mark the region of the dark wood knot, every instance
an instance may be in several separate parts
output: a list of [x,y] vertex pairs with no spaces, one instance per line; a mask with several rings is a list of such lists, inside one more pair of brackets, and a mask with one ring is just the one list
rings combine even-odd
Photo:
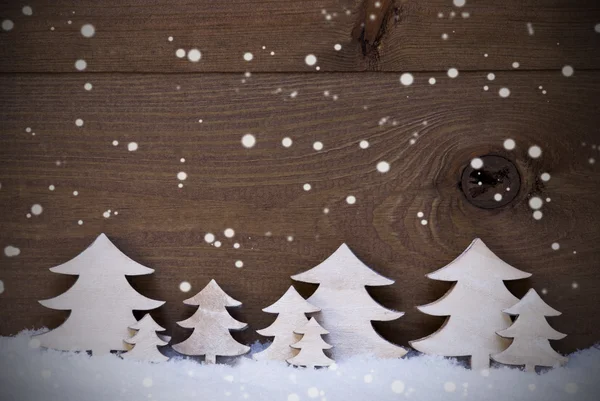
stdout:
[[516,197],[519,191],[521,183],[521,179],[518,171],[514,163],[504,157],[493,155],[485,155],[474,159],[469,162],[463,172],[460,186],[468,201],[475,206],[486,209],[493,209],[502,207],[512,202]]

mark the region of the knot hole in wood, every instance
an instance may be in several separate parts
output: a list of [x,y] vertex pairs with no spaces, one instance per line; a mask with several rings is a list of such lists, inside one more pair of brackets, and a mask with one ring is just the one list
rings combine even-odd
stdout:
[[459,186],[470,203],[477,207],[485,209],[494,209],[502,207],[512,202],[516,197],[520,189],[521,183],[521,177],[514,163],[506,158],[495,155],[485,155],[477,158],[470,162],[463,171],[461,181]]

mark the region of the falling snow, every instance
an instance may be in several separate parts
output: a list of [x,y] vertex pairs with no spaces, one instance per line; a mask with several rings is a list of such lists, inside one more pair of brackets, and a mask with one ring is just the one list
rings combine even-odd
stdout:
[[4,253],[6,257],[14,257],[20,255],[20,251],[21,252],[19,248],[9,245],[4,248]]
[[95,27],[91,24],[86,24],[81,27],[81,34],[86,38],[90,38],[94,36],[95,34]]
[[249,134],[245,134],[241,139],[242,146],[249,149],[250,148],[254,147],[256,143],[256,139],[254,135],[247,133]]

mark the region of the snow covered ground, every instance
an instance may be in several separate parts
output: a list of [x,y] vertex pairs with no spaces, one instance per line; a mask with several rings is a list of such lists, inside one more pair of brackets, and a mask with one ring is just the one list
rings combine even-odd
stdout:
[[[246,357],[234,359],[231,363],[208,366],[179,357],[163,364],[145,364],[121,359],[115,355],[92,357],[82,354],[43,350],[30,343],[31,332],[24,332],[14,337],[0,337],[0,401],[138,401],[142,400],[163,401],[221,401],[253,400],[262,401],[351,401],[355,400],[378,401],[407,399],[432,401],[443,400],[507,401],[530,400],[557,401],[573,400],[596,401],[600,398],[600,349],[593,348],[573,354],[566,367],[546,371],[542,374],[532,374],[501,366],[479,372],[467,370],[451,359],[415,355],[395,360],[380,360],[357,357],[325,369],[310,370],[290,367],[283,363],[256,362]],[[255,345],[252,351],[257,351],[264,346]]]

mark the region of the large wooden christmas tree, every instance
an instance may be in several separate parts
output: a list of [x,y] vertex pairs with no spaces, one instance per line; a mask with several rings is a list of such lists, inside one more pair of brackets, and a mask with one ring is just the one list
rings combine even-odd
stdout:
[[403,348],[390,343],[381,337],[372,327],[372,321],[388,321],[400,318],[404,313],[388,310],[372,299],[364,286],[375,286],[392,285],[393,281],[382,276],[372,270],[358,259],[351,251],[346,244],[342,244],[336,251],[323,262],[315,267],[305,272],[292,276],[292,279],[303,282],[320,284],[313,295],[306,300],[310,303],[320,308],[321,312],[316,317],[318,321],[329,333],[325,340],[333,346],[332,355],[333,359],[338,360],[361,353],[369,354],[382,358],[398,358],[404,356],[407,351]]
[[493,254],[480,239],[476,239],[459,257],[445,267],[427,275],[431,279],[443,281],[455,282],[451,289],[440,299],[430,304],[418,307],[421,312],[436,316],[449,316],[439,330],[427,337],[409,343],[417,350],[429,354],[445,356],[471,356],[471,369],[483,369],[489,367],[491,354],[499,353],[509,346],[510,340],[500,337],[497,332],[505,329],[511,325],[511,318],[502,311],[514,305],[519,301],[504,285],[503,280],[514,280],[526,278],[531,274],[519,270],[506,263]]
[[164,302],[150,299],[140,294],[131,287],[125,276],[150,275],[154,270],[137,263],[119,251],[105,235],[101,234],[88,248],[72,260],[50,269],[54,273],[80,276],[74,285],[64,293],[50,300],[38,301],[44,306],[52,309],[72,311],[67,320],[59,327],[49,332],[36,336],[43,347],[69,351],[91,351],[95,354],[104,354],[114,350],[127,350],[124,340],[130,337],[129,327],[137,323],[132,310],[150,310],[160,307]]
[[257,331],[258,334],[269,337],[274,337],[273,342],[268,348],[263,351],[253,355],[254,359],[259,360],[268,359],[285,361],[292,358],[298,354],[298,350],[290,346],[298,341],[303,337],[294,331],[304,326],[308,321],[305,313],[311,313],[318,312],[320,309],[314,306],[309,303],[297,292],[293,286],[290,286],[286,293],[277,302],[262,310],[265,312],[278,314],[277,318],[269,327]]
[[562,340],[566,335],[553,329],[546,320],[545,316],[560,316],[560,312],[552,308],[543,301],[534,289],[530,289],[526,295],[515,305],[504,311],[511,315],[519,315],[514,323],[506,329],[497,333],[504,337],[515,338],[506,351],[491,356],[496,361],[504,364],[515,365],[524,365],[526,371],[535,371],[536,366],[550,367],[566,363],[568,359],[554,351],[548,340]]
[[239,343],[231,336],[230,330],[244,330],[248,325],[238,321],[231,316],[226,308],[242,306],[240,302],[227,295],[219,286],[215,280],[211,280],[207,286],[194,296],[184,301],[184,304],[198,306],[197,311],[189,318],[176,324],[182,327],[194,330],[189,338],[180,343],[173,345],[174,350],[185,355],[205,355],[205,363],[214,364],[217,356],[237,356],[247,353],[251,348]]

